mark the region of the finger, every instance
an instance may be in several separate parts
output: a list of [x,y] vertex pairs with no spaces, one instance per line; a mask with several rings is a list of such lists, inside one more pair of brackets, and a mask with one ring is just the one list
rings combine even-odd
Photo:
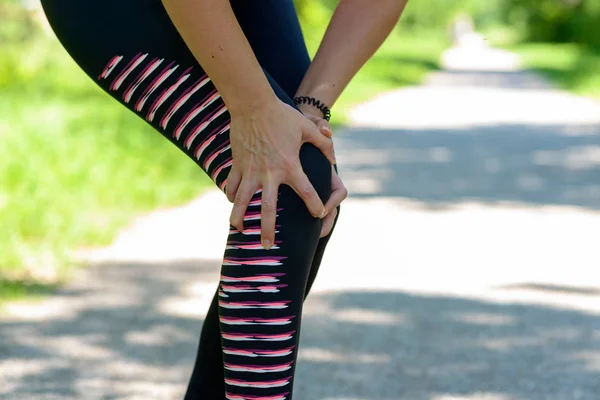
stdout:
[[314,126],[309,129],[306,129],[304,134],[303,141],[311,143],[321,150],[321,151],[328,159],[333,166],[336,162],[333,152],[333,141],[329,138],[325,136]]
[[244,217],[249,203],[254,195],[258,189],[258,185],[254,183],[249,182],[246,180],[241,183],[237,191],[233,204],[234,204],[232,210],[230,217],[230,224],[236,227],[238,231],[242,232],[244,228]]
[[324,119],[319,119],[316,123],[317,126],[322,134],[331,139],[332,137],[332,130],[330,125],[328,121]]
[[316,218],[322,218],[324,215],[324,206],[321,200],[313,186],[299,164],[298,163],[298,168],[295,172],[290,183],[289,184],[292,188],[302,199],[306,205],[310,213]]
[[313,116],[307,116],[307,118],[311,120],[317,127],[322,134],[329,138],[333,137],[332,136],[332,131],[329,122],[322,118],[317,117]]
[[344,188],[337,189],[333,191],[325,206],[325,211],[328,215],[334,210],[347,198],[348,194],[347,188],[343,187]]
[[275,241],[275,230],[277,207],[277,198],[279,185],[272,182],[269,182],[263,186],[261,202],[261,241],[263,246],[267,251],[271,248]]
[[323,220],[323,222],[322,229],[320,234],[320,238],[322,238],[329,235],[330,234],[334,224],[335,218],[337,214],[337,209],[334,209],[333,212],[329,213]]
[[325,212],[329,214],[333,210],[345,200],[348,196],[348,191],[347,189],[333,168],[332,167],[333,172],[332,181],[332,192],[330,197],[325,205]]
[[227,178],[226,193],[227,199],[232,203],[234,202],[236,195],[238,189],[242,179],[242,174],[238,170],[235,163],[234,163],[229,173]]

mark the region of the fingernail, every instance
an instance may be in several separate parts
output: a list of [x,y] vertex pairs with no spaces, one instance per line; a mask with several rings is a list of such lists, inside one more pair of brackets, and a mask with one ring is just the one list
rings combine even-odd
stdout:
[[265,250],[270,250],[272,246],[271,242],[269,241],[271,240],[264,240],[263,242],[263,246]]
[[325,218],[327,216],[328,212],[328,211],[324,209],[320,216],[321,219]]

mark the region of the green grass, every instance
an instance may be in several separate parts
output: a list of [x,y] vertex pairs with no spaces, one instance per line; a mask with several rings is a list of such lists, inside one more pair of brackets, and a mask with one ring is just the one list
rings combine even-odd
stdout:
[[571,44],[530,43],[513,45],[509,48],[521,56],[524,66],[541,73],[554,82],[557,86],[575,93],[600,99],[600,50],[594,50],[581,45]]
[[[107,245],[133,216],[161,207],[175,206],[190,200],[212,184],[197,166],[138,117],[120,105],[99,89],[75,64],[55,39],[40,38],[27,43],[0,46],[0,227],[0,301],[47,293],[66,279],[73,263],[70,257],[74,249]],[[366,100],[380,92],[419,82],[430,71],[438,67],[438,58],[446,44],[437,37],[394,32],[374,57],[355,78],[333,109],[333,123],[338,125],[346,121],[346,113],[352,105]],[[305,25],[313,55],[326,24],[320,24],[322,32]]]
[[520,56],[523,62],[523,66],[544,75],[558,87],[576,94],[600,99],[600,49],[594,49],[581,44],[535,43],[528,42],[524,39],[524,35],[511,27],[498,25],[487,28],[483,33],[491,44],[514,52]]
[[0,298],[13,298],[40,290],[40,279],[59,282],[68,270],[69,256],[73,249],[107,244],[132,216],[157,208],[180,204],[194,197],[211,184],[197,166],[138,117],[120,105],[99,89],[70,59],[56,41],[40,39],[25,45],[0,48],[0,180]]
[[58,283],[47,284],[36,282],[30,282],[19,280],[0,280],[0,303],[12,300],[20,300],[24,298],[31,300],[39,299],[46,295],[50,294],[58,287]]
[[[439,68],[440,57],[442,52],[449,47],[449,42],[442,28],[434,32],[428,31],[411,32],[399,29],[395,29],[375,54],[353,79],[332,108],[332,116],[331,121],[333,125],[341,125],[348,121],[347,114],[352,106],[368,100],[379,93],[421,83],[428,73]],[[314,57],[333,10],[319,2],[315,2],[306,8],[300,10],[303,20],[303,30],[309,53]]]
[[[331,121],[333,125],[342,125],[348,121],[347,115],[351,107],[367,100],[382,92],[407,86],[420,84],[429,73],[440,68],[440,57],[442,52],[449,47],[449,43],[442,31],[436,32],[421,32],[417,33],[395,29],[375,54],[353,79],[332,108],[332,117]],[[305,23],[303,28],[308,48],[312,57],[316,53],[321,38],[327,25],[328,11],[323,7],[320,12],[316,6],[312,9],[315,14],[312,19],[320,22],[311,24]]]
[[417,35],[413,33],[395,31],[382,46],[369,62],[365,65],[348,86],[332,110],[333,117],[332,122],[336,124],[344,123],[347,119],[347,113],[353,105],[363,102],[382,92],[407,86],[420,84],[427,75],[440,67],[439,62],[442,51],[447,48],[447,44],[440,36],[430,35]]

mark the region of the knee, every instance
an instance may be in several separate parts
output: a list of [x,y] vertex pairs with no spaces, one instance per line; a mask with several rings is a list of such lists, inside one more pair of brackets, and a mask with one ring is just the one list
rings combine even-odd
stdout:
[[310,143],[306,143],[301,147],[299,156],[301,164],[305,173],[315,189],[323,203],[326,203],[330,196],[332,191],[332,185],[331,164],[324,154],[316,147]]

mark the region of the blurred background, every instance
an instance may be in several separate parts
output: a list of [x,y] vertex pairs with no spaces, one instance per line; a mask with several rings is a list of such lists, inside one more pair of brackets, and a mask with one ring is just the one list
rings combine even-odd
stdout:
[[[307,309],[298,398],[311,400],[422,399],[434,400],[597,399],[600,392],[600,241],[600,1],[588,0],[411,0],[395,31],[353,81],[333,109],[334,135],[341,175],[350,193]],[[197,167],[143,122],[104,94],[71,60],[51,32],[37,0],[0,0],[0,339],[0,398],[61,399],[179,398],[191,367],[201,320],[217,280],[223,241],[214,231],[228,215],[228,206]],[[337,0],[295,0],[310,51],[314,55]]]

